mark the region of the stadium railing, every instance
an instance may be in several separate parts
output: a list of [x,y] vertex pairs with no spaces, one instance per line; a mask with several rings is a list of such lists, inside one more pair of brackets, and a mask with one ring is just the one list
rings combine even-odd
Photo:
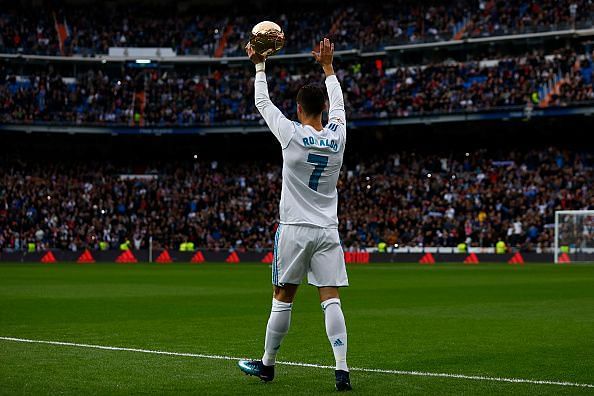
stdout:
[[[385,127],[402,125],[433,124],[475,121],[504,120],[525,120],[535,118],[560,117],[572,116],[591,117],[594,113],[594,101],[569,107],[528,108],[521,106],[486,110],[446,113],[437,113],[380,119],[376,118],[364,119],[353,119],[348,125],[352,129],[374,127]],[[46,123],[38,122],[26,124],[22,123],[0,123],[0,131],[55,133],[79,133],[125,135],[151,135],[190,134],[247,133],[264,132],[268,130],[266,126],[257,122],[247,122],[243,120],[235,123],[215,123],[208,126],[194,125],[196,126],[175,125],[140,127],[121,125],[75,125],[64,123]]]

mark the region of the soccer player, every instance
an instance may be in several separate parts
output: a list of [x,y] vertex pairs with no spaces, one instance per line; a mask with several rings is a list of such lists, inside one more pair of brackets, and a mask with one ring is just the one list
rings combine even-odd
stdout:
[[257,53],[248,45],[245,50],[255,65],[255,104],[270,129],[281,145],[283,158],[282,187],[280,206],[280,221],[275,238],[272,272],[273,296],[272,307],[266,330],[264,354],[260,361],[239,361],[239,368],[247,374],[256,376],[265,381],[273,381],[276,357],[282,341],[289,329],[292,305],[298,286],[306,274],[310,285],[317,286],[325,321],[326,330],[336,361],[336,389],[340,391],[351,390],[349,371],[346,360],[347,346],[347,333],[338,288],[348,286],[348,282],[343,253],[338,232],[337,206],[338,198],[336,186],[343,160],[346,138],[346,117],[342,92],[333,68],[334,46],[327,38],[320,42],[319,52],[312,51],[315,60],[321,65],[326,76],[325,83],[329,99],[328,124],[322,125],[322,114],[326,107],[325,95],[321,87],[314,85],[304,85],[297,94],[297,114],[299,122],[289,121],[270,100],[265,71],[265,57]]

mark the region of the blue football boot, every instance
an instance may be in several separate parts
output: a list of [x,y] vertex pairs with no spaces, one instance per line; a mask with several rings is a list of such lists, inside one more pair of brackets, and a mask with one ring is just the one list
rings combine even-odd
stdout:
[[237,363],[241,371],[248,375],[255,376],[266,382],[272,381],[274,378],[274,366],[265,366],[260,360],[254,361],[245,360],[241,360]]

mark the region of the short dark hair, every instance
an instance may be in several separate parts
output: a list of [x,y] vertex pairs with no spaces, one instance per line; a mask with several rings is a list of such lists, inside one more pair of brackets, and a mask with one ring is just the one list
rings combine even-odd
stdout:
[[323,90],[320,85],[316,84],[306,84],[299,89],[297,96],[297,103],[301,105],[304,113],[310,116],[319,115],[324,111],[325,107],[325,95]]

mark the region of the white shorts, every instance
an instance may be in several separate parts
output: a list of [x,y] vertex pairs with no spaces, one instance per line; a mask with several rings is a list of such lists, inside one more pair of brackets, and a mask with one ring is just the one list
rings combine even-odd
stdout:
[[272,283],[276,286],[282,286],[286,284],[292,284],[299,285],[307,273],[308,283],[317,287],[348,287],[348,279],[345,266],[344,254],[337,229],[324,228],[309,226],[279,224],[275,238],[274,255],[272,266]]

